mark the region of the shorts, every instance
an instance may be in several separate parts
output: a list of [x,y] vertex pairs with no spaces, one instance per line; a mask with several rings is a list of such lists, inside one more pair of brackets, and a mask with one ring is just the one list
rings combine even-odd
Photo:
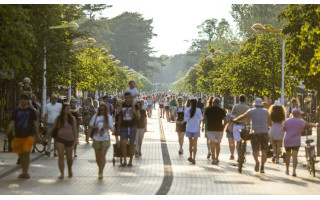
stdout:
[[234,124],[233,129],[233,135],[234,141],[239,142],[241,139],[239,129],[244,129],[245,127],[244,125],[240,125]]
[[210,141],[210,142],[214,142],[217,141],[218,143],[222,143],[221,142],[223,135],[223,131],[208,131],[207,134]]
[[164,108],[164,106],[165,105],[161,104],[160,103],[159,108]]
[[169,113],[170,107],[169,106],[165,106],[165,111],[168,111]]
[[227,138],[232,138],[233,140],[234,136],[233,138],[233,133],[231,133],[227,131],[226,133],[227,133],[226,137],[227,135]]
[[299,151],[300,146],[296,146],[294,147],[285,147],[286,152],[291,152],[291,150]]
[[136,137],[137,127],[135,126],[131,127],[121,127],[120,130],[120,136],[121,140],[125,140],[129,138],[130,142],[134,142]]
[[148,109],[152,109],[152,105],[148,105]]
[[92,147],[97,150],[102,148],[105,147],[110,147],[110,140],[104,141],[99,141],[93,140],[93,142]]
[[186,132],[186,137],[191,138],[196,138],[200,137],[200,131],[198,132]]
[[28,136],[30,137],[17,138],[19,137],[14,137],[13,143],[13,147],[12,152],[14,153],[21,154],[25,152],[31,152],[33,145],[34,141],[34,137],[32,136]]
[[269,134],[267,133],[263,133],[259,134],[253,134],[251,140],[252,150],[255,151],[259,151],[261,146],[261,150],[268,151],[269,149],[268,143],[269,139]]
[[68,148],[73,147],[74,143],[74,141],[69,141],[62,139],[58,137],[55,138],[55,143],[61,143],[65,145],[65,147],[70,147]]
[[[52,129],[53,125],[54,124],[47,123],[47,131],[46,129],[47,133]],[[52,136],[51,134],[49,137],[49,140],[51,140]]]
[[176,122],[176,132],[186,132],[186,123],[182,124],[177,124]]

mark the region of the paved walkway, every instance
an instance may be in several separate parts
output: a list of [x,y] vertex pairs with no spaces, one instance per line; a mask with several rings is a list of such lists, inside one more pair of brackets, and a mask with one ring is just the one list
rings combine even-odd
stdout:
[[229,151],[226,136],[223,136],[219,167],[211,165],[211,161],[206,158],[207,152],[206,142],[202,132],[198,142],[198,151],[195,166],[187,162],[189,141],[185,137],[184,154],[178,155],[178,141],[174,123],[169,123],[163,118],[159,126],[158,113],[154,110],[152,118],[148,120],[148,131],[145,135],[142,151],[142,157],[134,159],[132,168],[125,168],[119,167],[119,159],[117,158],[116,166],[112,166],[113,148],[108,149],[107,162],[104,172],[104,180],[98,180],[94,152],[90,145],[85,144],[83,137],[78,150],[78,157],[74,159],[73,171],[74,177],[70,179],[58,180],[59,172],[57,164],[57,158],[44,156],[37,153],[32,155],[33,161],[30,167],[31,178],[26,180],[16,178],[21,171],[15,164],[17,156],[11,153],[0,153],[0,194],[116,194],[126,195],[135,194],[167,194],[171,195],[176,194],[320,194],[320,175],[317,171],[317,177],[313,178],[307,172],[306,168],[299,162],[297,173],[297,177],[288,176],[284,174],[285,168],[284,163],[274,165],[269,158],[266,165],[264,174],[254,172],[254,162],[252,157],[250,143],[248,147],[248,155],[242,174],[237,173],[237,165],[235,161],[229,161]]

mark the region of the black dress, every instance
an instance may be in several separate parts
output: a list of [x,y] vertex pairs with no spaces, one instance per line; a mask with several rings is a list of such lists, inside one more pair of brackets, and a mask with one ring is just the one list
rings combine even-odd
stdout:
[[[182,110],[182,111],[180,110],[179,112],[180,107],[178,107],[176,108],[177,114],[177,122],[185,121],[184,120],[184,112],[185,108],[183,105]],[[184,124],[176,123],[176,132],[185,132],[186,130],[186,122],[182,123]]]

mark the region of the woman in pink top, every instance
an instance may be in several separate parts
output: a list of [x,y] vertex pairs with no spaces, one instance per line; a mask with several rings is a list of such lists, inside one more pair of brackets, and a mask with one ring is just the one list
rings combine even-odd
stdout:
[[74,142],[77,141],[77,124],[76,119],[72,116],[71,111],[71,106],[68,104],[64,104],[62,107],[60,115],[57,118],[53,126],[55,128],[52,128],[45,138],[52,134],[53,131],[56,127],[58,130],[57,135],[55,138],[55,146],[58,152],[58,164],[61,175],[60,174],[59,179],[63,179],[64,177],[64,156],[66,152],[66,156],[68,168],[68,176],[71,177],[73,176],[72,169],[73,160],[72,158]]
[[286,174],[289,175],[289,168],[291,155],[292,155],[293,161],[293,171],[292,176],[296,176],[297,157],[298,153],[301,143],[301,132],[306,128],[310,128],[315,126],[307,123],[303,120],[299,118],[301,118],[301,112],[299,109],[295,109],[292,111],[293,117],[294,118],[290,118],[285,121],[283,131],[287,132],[286,133],[284,139],[284,145],[286,152],[285,160],[286,164]]

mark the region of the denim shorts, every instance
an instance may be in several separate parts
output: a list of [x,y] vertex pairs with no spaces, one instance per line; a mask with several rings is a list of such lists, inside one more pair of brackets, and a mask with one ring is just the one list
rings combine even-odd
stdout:
[[120,136],[121,140],[124,140],[129,138],[130,142],[134,142],[136,137],[137,129],[137,127],[135,126],[131,127],[121,127],[120,130]]
[[269,139],[269,134],[267,133],[263,133],[259,134],[253,134],[251,140],[252,150],[255,151],[259,151],[260,149],[266,151],[270,150],[269,149],[268,143]]
[[188,132],[187,130],[186,135],[186,137],[191,138],[196,138],[200,137],[200,132]]
[[232,138],[233,140],[234,136],[233,138],[233,133],[226,131],[227,135],[227,138]]

